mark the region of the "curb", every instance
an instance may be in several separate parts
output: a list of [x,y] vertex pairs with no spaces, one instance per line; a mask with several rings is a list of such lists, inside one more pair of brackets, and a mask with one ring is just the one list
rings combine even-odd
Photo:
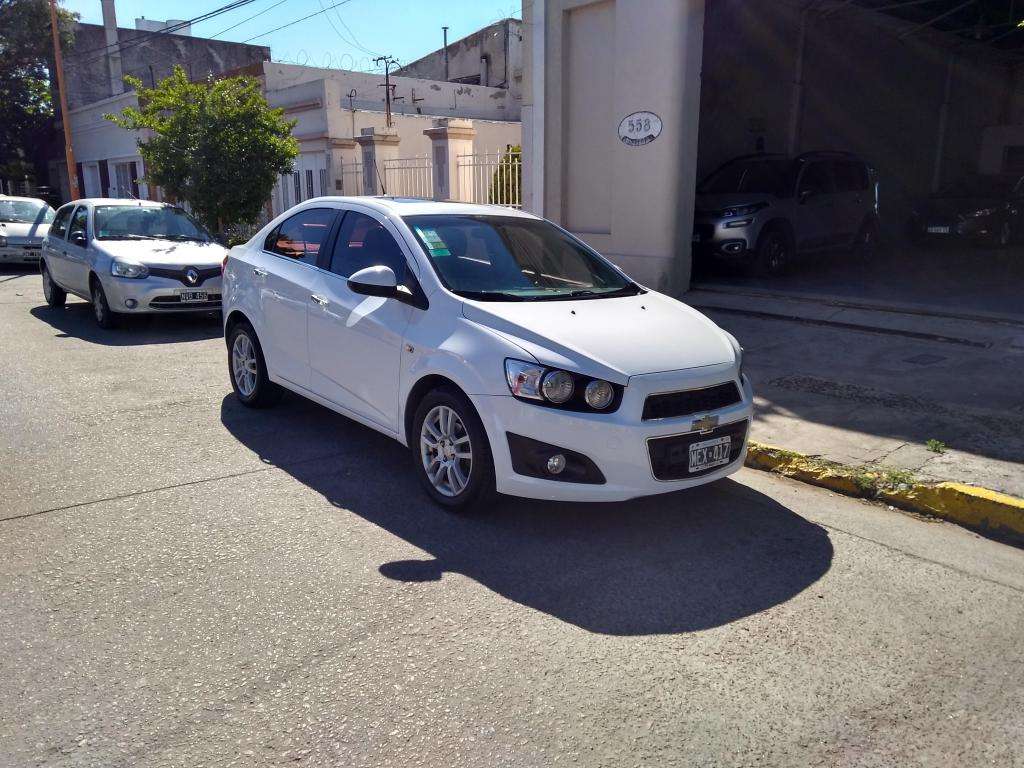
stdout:
[[881,467],[854,467],[751,441],[748,446],[746,466],[775,473],[850,496],[883,502],[905,510],[937,517],[983,533],[1016,542],[1024,542],[1024,500],[984,488],[953,482],[927,483],[916,480],[910,473]]

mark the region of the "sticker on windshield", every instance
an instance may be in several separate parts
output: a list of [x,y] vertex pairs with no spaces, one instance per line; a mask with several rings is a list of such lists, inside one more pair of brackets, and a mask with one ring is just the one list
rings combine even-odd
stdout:
[[443,240],[434,229],[429,228],[425,229],[416,226],[417,233],[426,245],[432,256],[451,256],[450,252]]

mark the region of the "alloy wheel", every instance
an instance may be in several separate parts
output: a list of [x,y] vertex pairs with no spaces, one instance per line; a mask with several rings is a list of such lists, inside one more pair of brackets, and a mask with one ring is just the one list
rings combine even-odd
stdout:
[[48,303],[52,302],[53,298],[53,285],[52,280],[48,271],[44,266],[42,270],[42,277],[44,296]]
[[468,431],[458,413],[448,406],[438,405],[428,412],[422,424],[420,438],[421,457],[424,470],[433,487],[444,496],[451,497],[458,496],[468,486],[473,462],[472,447]]
[[774,235],[768,244],[767,263],[768,270],[773,273],[778,272],[780,269],[784,260],[785,248],[785,243],[780,235]]
[[243,332],[236,336],[232,346],[232,371],[239,391],[243,397],[248,398],[252,396],[256,388],[258,366],[254,345],[248,335]]

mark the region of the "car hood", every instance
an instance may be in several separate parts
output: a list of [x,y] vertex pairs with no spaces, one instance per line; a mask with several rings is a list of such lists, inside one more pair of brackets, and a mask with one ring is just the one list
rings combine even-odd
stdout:
[[219,266],[227,252],[225,248],[217,243],[183,242],[160,240],[93,240],[94,244],[97,249],[118,260],[155,266]]
[[630,297],[568,301],[483,302],[464,300],[463,314],[469,320],[492,329],[525,350],[541,363],[607,379],[624,385],[630,376],[700,367],[734,362],[735,353],[727,335],[705,316],[684,304],[661,294],[648,292]]
[[773,200],[772,196],[768,194],[748,193],[722,193],[718,194],[700,194],[696,195],[695,207],[697,211],[719,211],[730,207],[750,205]]
[[927,199],[922,206],[924,212],[927,216],[948,217],[971,214],[979,210],[998,207],[1004,204],[1005,200],[998,198],[974,197],[933,197]]
[[49,224],[45,222],[28,222],[24,223],[16,222],[0,222],[0,235],[11,238],[30,238],[41,239],[45,235],[49,228]]

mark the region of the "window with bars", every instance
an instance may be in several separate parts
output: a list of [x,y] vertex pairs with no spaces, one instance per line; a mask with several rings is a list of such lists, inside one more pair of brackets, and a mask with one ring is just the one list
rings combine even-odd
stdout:
[[288,175],[282,175],[280,180],[281,196],[283,210],[286,210],[290,207],[288,183],[289,182]]
[[326,169],[319,169],[319,183],[320,195],[325,195],[329,194],[328,186],[327,173]]
[[307,169],[305,172],[306,179],[307,199],[315,197],[314,189],[313,178],[313,172],[311,169]]
[[301,174],[296,170],[293,174],[293,181],[295,197],[295,203],[297,204],[302,201]]

